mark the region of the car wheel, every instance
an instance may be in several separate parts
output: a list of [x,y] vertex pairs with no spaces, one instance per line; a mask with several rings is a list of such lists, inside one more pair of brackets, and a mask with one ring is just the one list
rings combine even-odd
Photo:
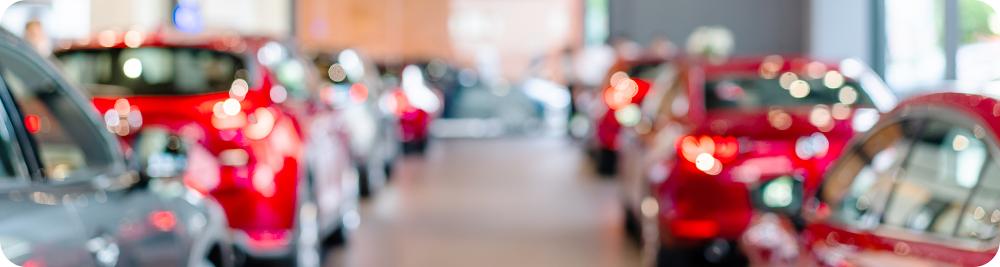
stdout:
[[618,159],[616,151],[608,149],[602,148],[597,152],[596,159],[596,165],[597,173],[605,177],[611,177],[616,174],[617,170],[617,161]]
[[656,256],[656,266],[721,266],[728,267],[747,266],[749,262],[746,257],[735,248],[732,242],[721,240],[715,240],[704,246],[695,248],[674,248],[660,247]]
[[641,244],[643,240],[643,234],[642,223],[636,213],[629,208],[625,206],[623,214],[623,226],[626,234],[631,240]]
[[374,194],[376,186],[375,183],[374,178],[370,169],[366,164],[360,164],[356,167],[358,174],[358,194],[362,199],[366,199],[370,197]]
[[396,160],[388,159],[383,164],[383,172],[385,173],[386,177],[386,181],[389,182],[393,177],[394,165],[394,161]]
[[407,142],[404,142],[403,146],[403,150],[404,154],[425,154],[428,142],[428,141],[425,137],[425,139],[421,139]]
[[209,252],[205,257],[203,262],[200,266],[207,267],[230,267],[235,266],[235,262],[236,258],[233,252],[233,247],[226,247],[221,244],[215,243],[217,244],[213,244]]
[[333,232],[328,236],[324,239],[322,243],[323,247],[336,247],[345,245],[347,242],[347,230],[345,225],[342,221]]
[[660,247],[657,252],[654,265],[658,267],[674,267],[695,266],[689,261],[689,257],[683,252],[675,249],[671,249],[663,247]]

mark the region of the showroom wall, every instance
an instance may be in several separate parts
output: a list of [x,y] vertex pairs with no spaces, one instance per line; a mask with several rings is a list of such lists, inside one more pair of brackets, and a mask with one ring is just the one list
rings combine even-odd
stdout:
[[526,66],[534,60],[557,52],[582,40],[582,0],[542,0],[520,1],[472,0],[424,0],[418,1],[396,0],[299,0],[297,6],[298,14],[296,21],[297,37],[301,44],[310,49],[324,49],[331,50],[349,47],[359,48],[373,58],[384,60],[413,60],[435,58],[449,59],[466,66],[477,66],[510,76],[524,75]]
[[808,41],[808,53],[821,58],[857,58],[871,64],[872,50],[872,6],[870,0],[813,0],[809,8],[811,16],[808,30],[809,34]]
[[[271,0],[187,0],[197,7],[198,17],[205,31],[224,30],[234,30],[241,33],[249,34],[283,36],[291,33],[291,1]],[[91,6],[90,23],[92,32],[109,29],[117,30],[130,29],[151,30],[171,24],[171,14],[176,2],[171,0],[91,0]]]
[[717,25],[727,27],[733,31],[735,41],[734,54],[791,53],[799,53],[807,51],[808,11],[808,1],[798,0],[767,0],[745,1],[721,0],[615,0],[610,2],[611,36],[625,35],[644,43],[655,36],[664,35],[682,46],[693,28],[704,25]]

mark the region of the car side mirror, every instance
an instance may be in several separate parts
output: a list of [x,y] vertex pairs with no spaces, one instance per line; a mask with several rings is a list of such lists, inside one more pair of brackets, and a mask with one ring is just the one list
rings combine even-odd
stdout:
[[186,145],[181,137],[164,129],[158,128],[145,128],[135,135],[132,141],[132,152],[129,163],[131,168],[139,174],[140,180],[144,183],[158,179],[181,179],[187,169],[187,149]]
[[786,217],[791,220],[797,230],[801,230],[805,224],[802,214],[804,191],[803,183],[801,178],[786,175],[762,182],[750,192],[753,204],[758,210],[778,214]]

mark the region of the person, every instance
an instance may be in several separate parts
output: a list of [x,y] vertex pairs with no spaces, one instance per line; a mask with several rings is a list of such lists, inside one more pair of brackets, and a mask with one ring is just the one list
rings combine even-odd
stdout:
[[41,22],[36,19],[32,19],[25,24],[23,38],[42,56],[46,58],[50,58],[53,51],[52,43],[45,31]]

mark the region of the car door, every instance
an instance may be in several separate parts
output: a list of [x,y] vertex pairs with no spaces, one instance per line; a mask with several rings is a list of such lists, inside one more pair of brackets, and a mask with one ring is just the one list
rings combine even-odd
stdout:
[[176,217],[169,211],[164,210],[152,187],[140,182],[136,175],[126,171],[117,143],[90,114],[92,107],[78,92],[74,91],[40,60],[35,60],[22,54],[0,49],[0,76],[13,97],[11,113],[13,118],[23,118],[23,123],[15,123],[17,127],[22,127],[36,156],[31,159],[39,168],[43,183],[52,193],[31,193],[44,203],[71,203],[83,228],[84,247],[91,253],[97,266],[177,266],[183,263],[184,253],[175,236]]
[[947,112],[936,112],[927,119],[913,144],[894,184],[881,218],[881,225],[873,231],[873,246],[883,249],[880,262],[895,261],[912,266],[978,266],[988,262],[996,251],[1000,217],[1000,202],[996,197],[1000,191],[1000,176],[995,157],[997,150],[995,143],[987,136],[984,128],[957,115]]
[[[0,211],[4,214],[0,218],[0,266],[10,266],[14,264],[21,266],[95,266],[86,248],[83,226],[76,217],[71,203],[63,200],[68,196],[37,181],[37,168],[29,167],[27,156],[32,153],[26,134],[17,132],[12,121],[23,123],[20,117],[8,117],[12,104],[10,96],[3,83],[0,83],[0,122]],[[11,64],[3,61],[0,65]],[[11,49],[5,46],[0,49]]]
[[866,261],[877,258],[886,251],[874,245],[871,230],[878,227],[881,214],[892,189],[893,184],[907,158],[907,153],[920,126],[920,120],[897,118],[874,130],[845,152],[836,165],[828,174],[819,194],[820,198],[829,205],[829,216],[827,220],[810,225],[802,236],[806,237],[810,253],[806,256],[822,266],[838,266],[844,264],[864,265]]

